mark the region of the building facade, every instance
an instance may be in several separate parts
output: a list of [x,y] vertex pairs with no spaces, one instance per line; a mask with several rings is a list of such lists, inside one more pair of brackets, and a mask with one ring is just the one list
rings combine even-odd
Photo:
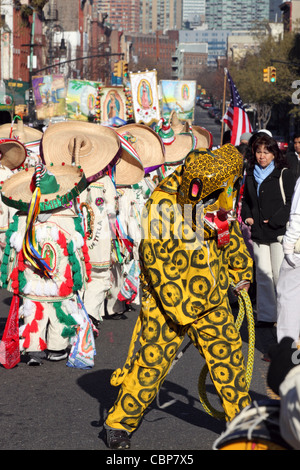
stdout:
[[108,15],[107,21],[111,28],[119,31],[128,32],[138,32],[140,28],[140,4],[139,0],[98,0],[97,7],[100,13]]
[[270,0],[262,0],[258,1],[254,0],[206,0],[206,18],[205,20],[209,29],[238,30],[242,29],[247,30],[253,29],[259,21],[269,20],[270,8]]
[[221,57],[225,57],[227,54],[227,41],[230,31],[226,30],[219,30],[211,29],[202,28],[204,29],[182,30],[179,31],[179,43],[207,43],[208,47],[208,51],[207,64],[210,67],[217,67],[217,60]]
[[182,4],[183,0],[140,0],[140,27],[139,31],[145,34],[151,33],[160,30],[162,31],[180,29],[182,24]]

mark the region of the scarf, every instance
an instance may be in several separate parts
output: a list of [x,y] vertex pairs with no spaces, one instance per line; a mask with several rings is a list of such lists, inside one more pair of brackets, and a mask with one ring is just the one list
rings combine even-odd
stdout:
[[255,165],[253,173],[255,179],[257,183],[257,195],[259,195],[259,189],[261,184],[267,176],[269,176],[273,171],[275,167],[274,160],[265,168],[263,168],[256,164]]

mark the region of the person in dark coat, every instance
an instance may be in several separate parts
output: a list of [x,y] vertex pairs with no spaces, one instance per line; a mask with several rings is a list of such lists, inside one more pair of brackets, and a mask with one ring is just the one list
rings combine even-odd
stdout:
[[294,150],[287,152],[286,157],[288,166],[292,171],[296,179],[300,176],[300,133],[297,133],[294,137]]
[[[283,249],[279,240],[284,235],[289,217],[293,192],[295,184],[295,178],[291,169],[287,168],[286,160],[279,148],[276,140],[263,133],[261,137],[257,137],[252,146],[253,151],[249,159],[243,197],[241,214],[243,222],[251,227],[251,238],[253,242],[253,247],[256,276],[256,292],[257,326],[273,326],[277,319],[277,310],[276,287],[280,267],[283,260]],[[283,191],[281,191],[281,182]]]

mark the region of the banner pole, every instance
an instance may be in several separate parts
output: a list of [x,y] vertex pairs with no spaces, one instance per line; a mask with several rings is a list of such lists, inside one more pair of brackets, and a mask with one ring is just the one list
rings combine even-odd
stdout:
[[222,115],[221,132],[221,140],[220,144],[222,147],[222,143],[224,128],[224,124],[223,119],[225,112],[226,93],[227,75],[227,68],[224,68],[224,77],[223,94],[223,98],[222,111]]

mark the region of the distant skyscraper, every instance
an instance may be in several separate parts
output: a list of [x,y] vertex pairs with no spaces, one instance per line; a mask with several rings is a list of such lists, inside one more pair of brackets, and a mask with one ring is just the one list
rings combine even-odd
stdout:
[[273,22],[281,22],[281,11],[279,7],[279,5],[283,3],[283,0],[270,0],[270,21]]
[[206,0],[206,20],[209,29],[240,30],[247,30],[253,28],[257,22],[269,19],[270,0]]
[[187,22],[187,21],[191,23],[192,24],[199,24],[204,20],[205,14],[205,0],[183,0],[182,9],[182,17],[183,23]]
[[182,23],[182,4],[183,0],[140,0],[141,7],[140,32],[145,33],[150,33],[159,30],[165,31],[168,30],[177,30],[181,29]]
[[138,32],[140,27],[140,0],[98,0],[98,8],[101,13],[107,13],[108,15],[107,22],[112,25],[114,29],[126,32]]

